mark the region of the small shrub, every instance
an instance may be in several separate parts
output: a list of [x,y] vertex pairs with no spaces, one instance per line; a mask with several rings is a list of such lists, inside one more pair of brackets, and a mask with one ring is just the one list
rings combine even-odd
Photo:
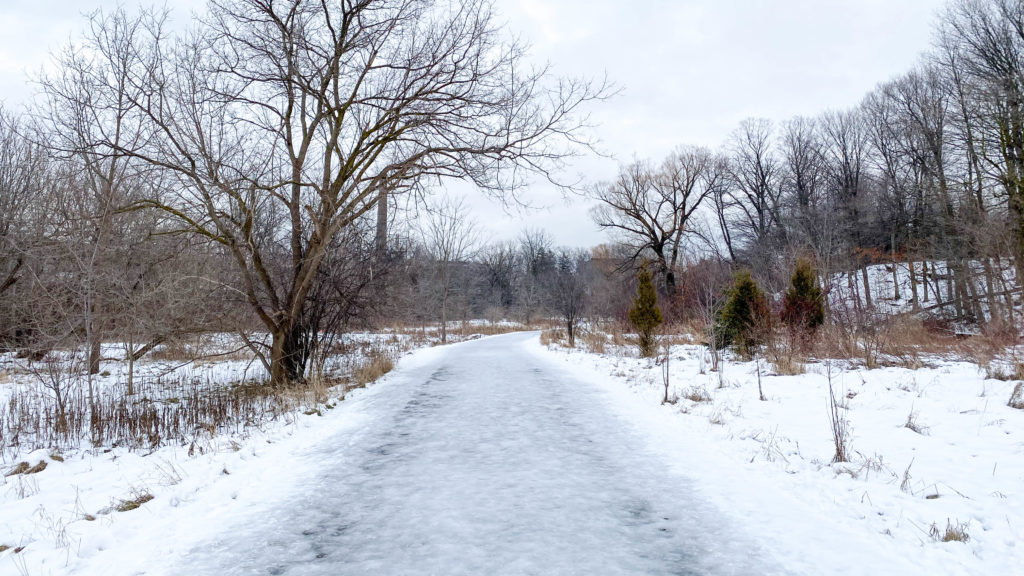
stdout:
[[987,379],[991,379],[1003,381],[1007,381],[1024,380],[1024,368],[1018,362],[1011,365],[1001,361],[994,360],[985,365],[985,374]]
[[723,426],[726,424],[726,420],[724,412],[722,409],[716,409],[709,418],[709,422],[714,425],[718,425]]
[[661,311],[657,304],[657,294],[652,281],[652,275],[646,266],[641,266],[637,274],[638,282],[638,292],[632,308],[629,311],[629,319],[631,324],[637,332],[639,337],[638,345],[642,357],[649,357],[654,354],[656,346],[655,336],[657,328],[662,324],[663,320]]
[[712,397],[704,386],[692,387],[683,397],[695,403],[711,402]]
[[1008,402],[1008,406],[1012,408],[1024,410],[1024,382],[1018,382],[1015,387]]
[[784,297],[780,318],[799,342],[810,337],[824,323],[824,301],[821,290],[818,285],[817,276],[812,264],[808,260],[800,259],[797,263],[791,279],[791,284]]
[[965,543],[969,541],[969,536],[967,532],[968,523],[964,522],[957,522],[955,525],[947,519],[947,526],[945,531],[940,530],[933,522],[929,532],[930,536],[937,541],[947,542],[954,541]]
[[846,408],[839,403],[834,390],[832,373],[833,369],[830,361],[826,365],[829,394],[829,414],[833,443],[835,449],[832,464],[849,462],[849,444],[850,428],[846,413]]
[[797,360],[791,355],[778,355],[772,362],[772,366],[776,375],[789,376],[798,375],[806,373],[806,364]]
[[734,345],[741,354],[748,355],[763,341],[766,327],[770,326],[770,311],[767,299],[747,270],[737,274],[722,307],[719,311],[716,320],[717,326],[715,332],[717,336],[716,348],[721,348]]
[[923,435],[928,435],[928,427],[920,424],[917,420],[918,413],[912,409],[907,417],[904,427],[911,430],[916,433]]
[[914,462],[913,458],[905,470],[903,474],[902,480],[900,484],[900,490],[905,493],[912,493],[911,481],[912,477],[910,473],[910,470]]

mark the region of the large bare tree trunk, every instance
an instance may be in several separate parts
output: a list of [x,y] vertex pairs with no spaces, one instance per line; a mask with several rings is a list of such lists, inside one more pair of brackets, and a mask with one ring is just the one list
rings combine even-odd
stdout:
[[991,259],[983,256],[982,261],[984,267],[985,285],[989,307],[989,314],[991,318],[997,318],[1000,314],[1000,305],[995,290],[993,269]]
[[1013,241],[1012,247],[1014,262],[1016,270],[1016,284],[1019,286],[1024,286],[1024,256],[1024,192],[1009,193],[1009,205],[1011,213]]
[[912,258],[907,261],[912,301],[912,310],[916,312],[920,308],[917,277],[915,267],[915,263]]
[[901,296],[899,284],[899,276],[898,269],[899,265],[895,258],[893,258],[892,265],[893,290],[894,289],[893,295],[895,300],[899,300]]
[[296,322],[286,324],[272,333],[272,342],[270,358],[270,376],[272,384],[282,386],[300,382],[304,379],[305,355],[302,349],[304,335],[301,326]]
[[871,289],[869,275],[868,270],[868,266],[866,265],[861,268],[862,277],[864,285],[864,290],[865,304],[866,308],[870,309],[873,307]]
[[923,266],[922,271],[922,278],[923,302],[925,303],[929,302],[929,290],[928,277],[929,277],[927,260],[923,260],[922,263]]
[[99,374],[101,366],[101,343],[99,339],[94,336],[89,350],[88,369],[88,373],[91,375]]

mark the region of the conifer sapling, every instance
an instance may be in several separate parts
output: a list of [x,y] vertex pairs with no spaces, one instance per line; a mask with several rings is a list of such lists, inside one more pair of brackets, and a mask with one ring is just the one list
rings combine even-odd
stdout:
[[648,357],[654,355],[656,344],[655,338],[656,330],[663,321],[661,311],[657,304],[657,294],[652,281],[652,275],[645,265],[638,270],[638,292],[633,305],[629,312],[629,318],[630,322],[639,335],[639,345],[641,356]]

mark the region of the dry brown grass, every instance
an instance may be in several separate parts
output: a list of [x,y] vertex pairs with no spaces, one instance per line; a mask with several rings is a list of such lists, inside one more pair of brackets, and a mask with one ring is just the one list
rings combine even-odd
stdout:
[[631,344],[624,333],[621,326],[616,323],[612,328],[613,329],[609,332],[612,344],[617,347],[623,347]]
[[1017,355],[1015,349],[1020,340],[1019,335],[1015,329],[998,323],[991,323],[982,328],[981,334],[962,339],[958,342],[957,349],[961,358],[976,363],[986,371],[986,377],[1003,380],[1024,380],[1024,367]]
[[31,466],[28,462],[23,461],[18,463],[17,465],[10,470],[4,473],[4,477],[8,477],[22,474],[29,470]]
[[918,412],[911,409],[907,417],[904,427],[911,430],[916,433],[922,435],[928,435],[929,428],[918,421]]
[[968,526],[966,522],[958,522],[954,524],[947,519],[947,526],[944,531],[940,529],[933,523],[929,532],[930,536],[937,541],[947,542],[956,541],[964,543],[968,542],[970,538],[967,532]]
[[986,378],[1004,381],[1013,381],[1024,380],[1024,365],[1015,361],[1004,361],[1000,359],[994,358],[984,364],[977,362],[985,369]]
[[806,373],[806,366],[805,362],[792,355],[785,355],[771,362],[773,370],[776,375],[789,376],[798,375]]
[[796,375],[805,373],[805,364],[807,360],[807,338],[802,335],[794,333],[781,326],[769,331],[765,341],[764,352],[767,360],[771,363],[774,373],[778,375]]
[[964,339],[956,334],[947,326],[941,323],[931,322],[909,315],[873,319],[862,324],[830,323],[822,327],[808,345],[808,353],[814,357],[844,359],[858,361],[867,368],[872,369],[884,366],[897,366],[913,369],[925,366],[924,356],[950,357],[963,356]]
[[601,331],[587,330],[580,334],[578,341],[581,342],[584,349],[592,353],[605,355],[609,341],[609,335]]
[[116,511],[121,512],[125,512],[137,509],[146,503],[154,499],[153,495],[147,492],[143,492],[130,499],[121,500],[112,508]]
[[[201,452],[208,438],[221,433],[232,434],[282,418],[292,419],[294,414],[334,407],[332,394],[343,397],[347,387],[362,387],[376,380],[393,369],[398,355],[408,347],[408,341],[393,335],[390,340],[386,337],[374,342],[348,344],[335,372],[310,378],[293,386],[270,386],[261,381],[218,382],[206,379],[173,376],[136,379],[134,393],[129,395],[124,382],[106,384],[91,402],[82,385],[69,373],[60,371],[58,383],[65,392],[62,407],[52,398],[30,387],[19,387],[13,391],[11,401],[0,406],[0,455],[13,460],[20,454],[44,448],[51,450],[51,460],[60,462],[59,450],[77,449],[87,444],[96,447],[117,445],[132,449],[149,449],[168,444],[184,445]],[[14,469],[18,475],[42,471],[46,465],[45,461],[33,467],[27,463]],[[162,357],[167,358],[176,354],[191,355],[194,349],[173,347]]]
[[565,331],[560,328],[551,328],[553,329],[543,330],[540,335],[540,341],[542,345],[548,346],[555,344],[563,346],[567,345],[567,337]]
[[704,386],[691,387],[687,392],[681,396],[695,403],[700,403],[711,402],[712,398],[710,394]]
[[364,386],[377,380],[389,372],[394,369],[394,358],[388,353],[381,351],[377,351],[369,355],[367,359],[356,367],[352,375],[352,382],[357,386]]
[[473,335],[481,335],[485,336],[505,334],[527,330],[527,327],[519,324],[472,324],[459,322],[453,326],[455,329],[449,331],[449,335],[454,334],[464,338]]

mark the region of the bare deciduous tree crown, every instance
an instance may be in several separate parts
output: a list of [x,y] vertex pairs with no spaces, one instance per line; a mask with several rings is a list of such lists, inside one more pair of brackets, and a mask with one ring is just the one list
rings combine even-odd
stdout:
[[135,206],[156,208],[171,214],[188,230],[222,245],[233,257],[249,304],[274,338],[270,351],[260,351],[276,382],[302,378],[302,367],[292,360],[302,310],[332,238],[374,208],[384,195],[425,189],[432,178],[466,178],[485,191],[499,196],[516,188],[531,174],[554,180],[559,163],[583,142],[584,106],[607,95],[607,88],[579,80],[554,78],[545,70],[526,67],[523,48],[496,26],[492,4],[485,0],[346,0],[336,3],[255,0],[211,0],[207,15],[186,36],[172,37],[165,32],[166,13],[146,12],[134,20],[121,13],[95,16],[86,56],[99,71],[86,107],[118,110],[117,120],[132,128],[133,138],[123,139],[120,131],[99,130],[87,144],[105,157],[133,159],[168,173],[173,183],[164,193],[139,200]]

